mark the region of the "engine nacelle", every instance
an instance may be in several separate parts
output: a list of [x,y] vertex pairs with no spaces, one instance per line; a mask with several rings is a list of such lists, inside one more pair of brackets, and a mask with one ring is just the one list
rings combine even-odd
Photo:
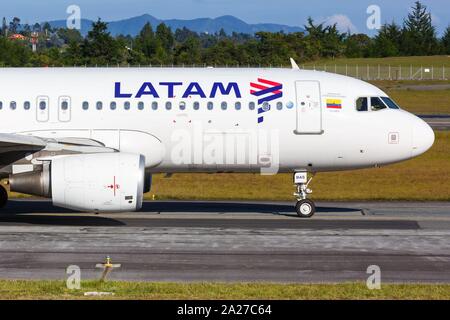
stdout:
[[11,191],[19,192],[52,198],[53,205],[76,210],[102,212],[119,212],[139,210],[142,206],[145,177],[145,157],[140,155],[124,153],[106,153],[104,154],[87,154],[58,156],[51,159],[50,163],[43,166],[43,171],[16,174],[10,177]]

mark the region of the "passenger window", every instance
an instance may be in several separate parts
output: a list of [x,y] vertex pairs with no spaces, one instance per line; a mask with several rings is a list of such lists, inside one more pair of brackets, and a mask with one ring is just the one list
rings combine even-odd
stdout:
[[371,110],[373,111],[377,111],[388,108],[385,105],[380,98],[376,97],[372,97],[371,100]]
[[213,110],[213,102],[208,102],[207,105],[207,109],[209,110]]
[[235,108],[236,110],[240,110],[241,108],[241,102],[236,102],[235,104]]
[[98,101],[96,104],[96,109],[98,110],[102,110],[103,106],[102,102]]
[[129,110],[131,106],[130,102],[129,101],[125,101],[127,102],[124,102],[124,108],[125,110]]
[[29,110],[31,106],[31,103],[29,101],[25,101],[24,104],[24,108],[25,110]]
[[381,98],[386,105],[391,109],[400,109],[400,107],[391,99],[387,97],[383,97]]
[[138,102],[138,110],[143,110],[144,108],[144,102]]
[[199,110],[200,106],[200,103],[198,102],[194,102],[193,107],[194,110]]
[[179,104],[180,111],[181,110],[185,110],[186,108],[186,103],[183,101],[182,100]]
[[61,109],[65,111],[68,110],[68,103],[67,101],[63,101],[61,104]]
[[111,102],[110,105],[110,109],[112,110],[116,110],[117,106],[117,103],[115,102]]
[[276,106],[278,110],[282,110],[283,106],[283,103],[281,102],[277,102],[277,105]]
[[11,101],[10,104],[10,109],[15,110],[17,106],[17,103],[15,101]]
[[39,105],[39,109],[41,110],[45,110],[47,106],[47,103],[44,101],[40,101]]
[[0,111],[3,107],[3,102],[0,101]]
[[89,103],[86,101],[85,100],[82,104],[82,109],[84,110],[88,110],[89,106]]
[[156,102],[152,102],[152,108],[153,110],[157,110],[158,108],[158,103]]
[[356,110],[359,111],[368,111],[368,99],[365,97],[361,97],[356,100]]
[[227,102],[222,102],[221,104],[221,108],[222,110],[226,110],[227,108]]
[[166,105],[165,106],[167,110],[171,110],[172,108],[172,103],[170,102],[166,102]]
[[254,110],[255,108],[255,102],[250,102],[249,105],[249,110]]

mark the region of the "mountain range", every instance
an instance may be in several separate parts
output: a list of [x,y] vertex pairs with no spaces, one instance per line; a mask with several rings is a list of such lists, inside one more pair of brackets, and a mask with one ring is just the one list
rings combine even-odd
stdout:
[[[108,22],[108,31],[114,36],[122,34],[127,35],[136,36],[148,21],[154,29],[161,23],[165,23],[174,31],[179,28],[185,27],[190,30],[199,33],[206,33],[213,34],[223,29],[228,35],[233,32],[249,34],[253,34],[260,31],[273,32],[283,31],[285,33],[304,32],[303,28],[299,27],[268,23],[249,24],[233,16],[228,15],[215,18],[201,18],[189,20],[172,19],[164,20],[156,18],[149,14],[145,14],[140,16],[130,18],[117,21]],[[81,19],[81,31],[82,35],[86,35],[91,28],[93,21],[86,19]],[[54,28],[66,28],[66,20],[56,20],[48,22]]]

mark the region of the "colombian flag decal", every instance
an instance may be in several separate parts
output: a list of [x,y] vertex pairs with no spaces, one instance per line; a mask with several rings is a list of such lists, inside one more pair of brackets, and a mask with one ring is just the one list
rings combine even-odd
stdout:
[[327,108],[332,109],[342,109],[342,100],[338,99],[328,99],[326,100]]

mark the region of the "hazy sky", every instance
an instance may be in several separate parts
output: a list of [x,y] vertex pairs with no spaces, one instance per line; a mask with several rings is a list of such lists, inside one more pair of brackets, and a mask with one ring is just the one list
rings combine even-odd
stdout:
[[[366,10],[368,6],[374,4],[381,7],[382,22],[395,20],[400,24],[415,0],[272,0],[125,0],[15,0],[13,1],[2,1],[0,5],[0,16],[5,16],[8,20],[15,16],[20,17],[23,22],[31,23],[39,21],[62,19],[67,16],[66,11],[67,6],[74,4],[80,6],[82,13],[82,18],[95,19],[100,16],[105,21],[118,20],[147,13],[159,18],[166,19],[172,18],[187,19],[206,17],[217,17],[223,15],[233,15],[249,23],[270,22],[298,26],[302,26],[310,15],[318,21],[330,21],[339,23],[341,29],[351,29],[355,32],[371,33],[366,27],[366,20],[368,16]],[[450,0],[421,0],[432,12],[434,22],[440,33],[450,24]]]

